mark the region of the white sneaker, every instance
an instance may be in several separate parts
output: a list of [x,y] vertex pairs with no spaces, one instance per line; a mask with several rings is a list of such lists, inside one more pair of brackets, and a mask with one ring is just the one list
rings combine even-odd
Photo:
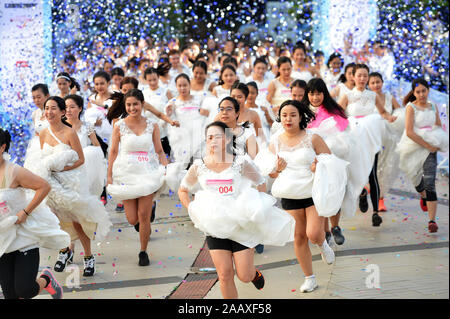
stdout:
[[322,246],[319,246],[320,251],[322,259],[324,262],[330,265],[331,264],[335,261],[335,255],[333,250],[331,249],[326,240],[325,239]]
[[310,276],[305,278],[305,281],[300,288],[300,292],[304,293],[307,292],[311,292],[315,290],[318,286],[318,285],[314,276]]

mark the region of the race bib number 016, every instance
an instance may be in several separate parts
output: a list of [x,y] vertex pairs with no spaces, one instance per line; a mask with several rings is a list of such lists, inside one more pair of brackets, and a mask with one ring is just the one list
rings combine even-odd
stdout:
[[129,164],[133,164],[148,163],[149,161],[149,159],[148,152],[128,152],[127,157],[128,155],[128,162]]
[[211,190],[221,195],[231,195],[234,193],[233,186],[233,179],[210,179],[206,180],[206,182],[207,186],[208,185]]

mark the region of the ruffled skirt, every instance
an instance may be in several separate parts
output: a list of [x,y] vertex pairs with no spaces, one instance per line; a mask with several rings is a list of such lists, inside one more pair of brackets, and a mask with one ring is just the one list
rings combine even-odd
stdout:
[[[399,167],[407,176],[412,182],[415,187],[419,184],[423,174],[423,165],[430,152],[430,151],[415,142],[407,136],[405,130],[396,149],[399,156]],[[448,133],[438,126],[434,126],[431,128],[421,128],[423,129],[414,128],[415,132],[420,136],[428,143],[435,147],[439,148],[442,153],[448,151],[449,141]]]
[[128,162],[125,154],[119,154],[119,155],[113,165],[113,184],[109,184],[107,187],[107,192],[112,196],[115,201],[120,201],[139,198],[156,193],[163,186],[165,170],[163,166],[155,162],[157,160],[152,160],[147,164],[142,163],[136,164]]
[[245,246],[252,248],[259,244],[282,246],[294,239],[295,220],[291,215],[275,206],[276,202],[275,198],[267,194],[259,192],[251,187],[247,187],[237,196],[221,196],[208,191],[200,190],[195,195],[195,200],[190,203],[188,213],[196,228],[213,237],[225,239],[230,239],[240,243]]

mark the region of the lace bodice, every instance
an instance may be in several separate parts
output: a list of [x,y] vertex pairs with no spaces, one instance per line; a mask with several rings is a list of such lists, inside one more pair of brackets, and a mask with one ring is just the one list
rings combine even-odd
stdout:
[[416,128],[431,127],[435,125],[436,119],[436,113],[434,105],[432,103],[431,107],[424,110],[420,109],[415,105],[413,103],[409,103],[408,105],[413,107],[414,111],[414,128]]
[[282,142],[279,135],[275,140],[274,143],[275,150],[279,157],[283,158],[287,163],[286,169],[281,172],[289,175],[289,170],[294,170],[307,169],[310,173],[310,166],[313,162],[316,156],[312,143],[312,138],[313,134],[307,132],[303,139],[296,145],[292,146],[293,147],[287,145]]
[[120,134],[120,153],[139,152],[147,152],[154,153],[153,136],[154,123],[148,118],[146,118],[146,123],[147,125],[143,133],[136,135],[126,124],[125,119],[121,119],[115,124],[119,126]]
[[253,134],[254,128],[253,130],[251,126],[247,128],[241,127],[240,133],[236,134],[236,148],[237,154],[242,155],[246,154],[248,150],[247,149],[247,141]]
[[310,71],[307,70],[303,71],[293,70],[291,76],[295,79],[300,79],[305,81],[306,82],[307,82],[314,77],[313,76]]
[[347,116],[364,116],[372,114],[376,108],[375,102],[376,98],[376,93],[368,90],[360,91],[355,87],[354,89],[350,91],[347,95],[348,101],[348,105],[346,110]]
[[339,95],[337,99],[337,101],[340,101],[344,95],[348,95],[351,91],[344,83],[341,82],[337,84],[337,87],[339,87]]
[[202,116],[199,112],[202,102],[202,97],[204,96],[199,96],[193,95],[193,98],[187,101],[183,101],[177,98],[173,99],[169,102],[173,107],[173,111],[177,119],[183,121],[189,121],[195,119],[202,118]]
[[84,148],[89,145],[91,145],[91,142],[89,136],[96,131],[94,131],[94,126],[89,123],[83,122],[82,121],[82,125],[81,125],[79,130],[77,130],[77,134],[79,138],[82,148]]
[[[386,111],[390,114],[392,114],[393,111],[392,96],[389,92],[386,92],[385,95],[385,102],[384,107]],[[377,111],[376,108],[375,111]]]
[[281,83],[278,79],[275,79],[274,82],[275,86],[275,90],[274,94],[272,98],[272,105],[275,106],[279,106],[286,100],[290,99],[290,97],[291,91],[289,87],[287,87]]
[[[216,172],[208,168],[202,159],[196,159],[184,178],[181,183],[181,187],[191,190],[198,182],[203,190],[207,190],[220,195],[238,195],[244,185],[243,183],[250,181],[252,184],[257,186],[263,184],[265,180],[256,167],[242,156],[236,156],[231,166],[225,169],[220,172]],[[249,186],[249,184],[244,184]]]
[[215,89],[218,99],[221,100],[225,97],[228,96],[230,96],[231,90],[229,89],[225,89],[220,85],[219,85],[215,87]]

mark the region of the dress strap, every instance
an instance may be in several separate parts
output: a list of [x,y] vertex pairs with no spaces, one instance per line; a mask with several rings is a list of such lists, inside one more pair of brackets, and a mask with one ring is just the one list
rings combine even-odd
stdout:
[[51,135],[58,143],[63,144],[65,143],[61,142],[61,140],[56,137],[56,136],[52,131],[50,127],[48,127],[49,132]]

